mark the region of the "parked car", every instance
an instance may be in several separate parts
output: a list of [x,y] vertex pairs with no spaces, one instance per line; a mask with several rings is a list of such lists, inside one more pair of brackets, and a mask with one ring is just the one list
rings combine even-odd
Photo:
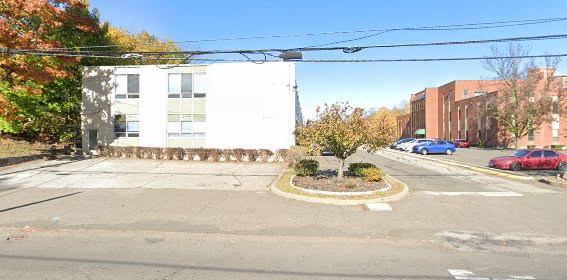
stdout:
[[534,150],[527,149],[523,150],[519,150],[508,156],[492,158],[489,162],[489,166],[494,168],[507,169],[515,171],[522,169],[563,169],[567,167],[567,155],[565,155],[555,151],[547,149],[540,149]]
[[470,145],[468,141],[464,139],[457,139],[453,141],[453,143],[455,146],[456,147],[468,147],[466,148],[470,147]]
[[412,152],[414,146],[415,146],[427,143],[432,141],[436,141],[433,139],[416,139],[409,142],[400,145],[404,151],[408,152]]
[[414,140],[416,138],[403,138],[399,140],[390,146],[391,149],[397,149],[397,147],[401,144]]
[[442,141],[433,141],[414,146],[412,150],[412,152],[417,153],[424,154],[422,155],[437,153],[443,153],[448,155],[452,155],[456,150],[455,145],[451,143],[448,141],[444,141],[440,140]]

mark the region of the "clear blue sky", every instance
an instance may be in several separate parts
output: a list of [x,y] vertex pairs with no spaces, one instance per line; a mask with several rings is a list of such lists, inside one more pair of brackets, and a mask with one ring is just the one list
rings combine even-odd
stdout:
[[[209,0],[205,1],[179,0],[148,1],[140,0],[90,0],[91,6],[99,9],[102,21],[108,21],[115,26],[138,32],[144,30],[161,38],[167,38],[176,41],[251,36],[410,27],[562,17],[567,16],[567,1],[530,1],[526,0],[508,1],[370,1],[309,1],[243,0],[233,1]],[[480,61],[463,61],[457,62],[365,63],[297,63],[297,77],[304,116],[313,117],[316,106],[339,101],[350,101],[352,105],[368,108],[373,107],[392,106],[427,87],[439,86],[454,80],[478,79],[492,75],[484,70]],[[335,46],[346,46],[453,41],[558,34],[567,33],[567,20],[553,23],[482,30],[454,31],[398,31]],[[364,50],[355,54],[344,54],[340,51],[312,53],[304,53],[304,59],[375,59],[485,56],[490,53],[490,44],[476,45]],[[371,33],[358,34],[216,42],[182,44],[188,50],[282,48],[307,46],[360,37]],[[567,39],[523,43],[531,48],[531,54],[554,53],[567,53]],[[560,73],[567,73],[567,62],[563,61],[559,68]],[[500,43],[499,47],[505,48],[508,43]]]

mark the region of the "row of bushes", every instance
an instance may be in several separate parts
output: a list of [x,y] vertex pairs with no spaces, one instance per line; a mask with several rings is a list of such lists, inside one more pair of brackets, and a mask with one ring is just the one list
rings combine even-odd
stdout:
[[[381,180],[384,176],[384,172],[373,164],[360,162],[362,163],[353,163],[349,164],[348,169],[349,173],[353,176],[358,177],[362,177],[366,181],[373,182],[377,182]],[[304,176],[312,176],[316,175],[319,170],[319,163],[317,160],[309,159],[303,159],[298,161],[294,165],[294,170],[296,174]]]
[[274,152],[267,149],[223,149],[201,148],[168,148],[120,146],[106,146],[102,147],[98,146],[96,150],[99,156],[107,157],[128,158],[153,159],[180,160],[187,160],[210,161],[218,162],[222,161],[245,162],[288,162],[292,164],[306,156],[294,149],[281,149]]

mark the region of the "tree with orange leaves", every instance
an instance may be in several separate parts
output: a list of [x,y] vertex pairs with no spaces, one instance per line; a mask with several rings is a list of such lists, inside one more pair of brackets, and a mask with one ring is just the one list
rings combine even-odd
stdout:
[[393,138],[392,130],[382,128],[382,118],[369,119],[364,117],[364,110],[361,108],[353,108],[346,102],[344,103],[336,103],[330,106],[326,104],[322,111],[320,107],[317,108],[317,119],[309,122],[307,125],[297,127],[294,133],[299,144],[318,151],[330,151],[339,159],[338,174],[338,178],[342,180],[344,169],[344,163],[346,159],[357,151],[361,147],[370,152],[374,151],[389,144]]

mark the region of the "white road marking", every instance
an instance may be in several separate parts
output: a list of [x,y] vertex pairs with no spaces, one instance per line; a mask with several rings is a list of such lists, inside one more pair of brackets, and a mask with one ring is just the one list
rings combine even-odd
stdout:
[[451,273],[452,276],[459,280],[490,280],[489,278],[485,278],[475,277],[473,272],[466,270],[464,270],[448,269],[449,273]]
[[422,193],[424,194],[440,196],[475,196],[496,197],[520,197],[524,195],[519,193],[513,192],[460,192],[428,191],[423,191]]
[[366,203],[365,205],[364,203],[364,208],[370,211],[387,212],[388,212],[392,211],[392,207],[389,204],[385,203]]
[[449,273],[456,279],[461,280],[510,280],[533,280],[537,279],[532,276],[509,276],[510,278],[503,279],[499,278],[494,278],[476,277],[474,273],[470,271],[466,270],[452,269],[448,269]]

